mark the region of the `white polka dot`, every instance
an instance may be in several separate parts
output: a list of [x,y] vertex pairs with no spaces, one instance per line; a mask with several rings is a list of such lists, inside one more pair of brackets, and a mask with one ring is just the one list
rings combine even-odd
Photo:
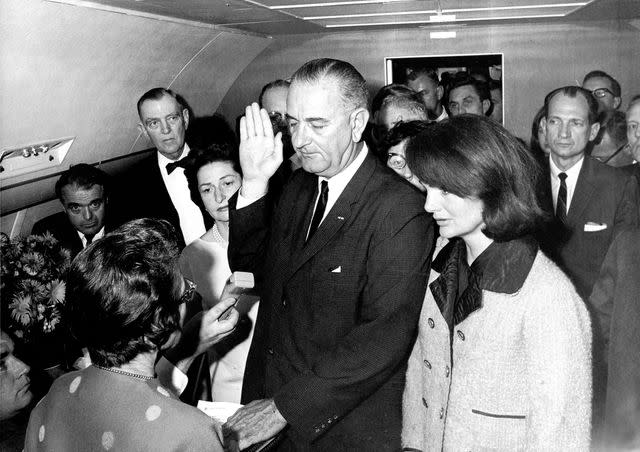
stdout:
[[168,391],[164,388],[160,386],[158,386],[157,389],[157,391],[161,394],[166,397],[170,397],[170,395]]
[[69,387],[69,391],[71,394],[75,393],[81,381],[81,377],[79,376],[77,376],[71,383]]
[[146,411],[145,415],[147,420],[149,421],[153,421],[157,419],[160,415],[161,413],[161,409],[160,407],[156,405],[151,405]]
[[45,437],[45,426],[43,425],[40,426],[38,436],[39,442],[43,442]]
[[102,445],[105,450],[109,450],[113,447],[115,438],[113,432],[108,431],[103,433],[102,438]]

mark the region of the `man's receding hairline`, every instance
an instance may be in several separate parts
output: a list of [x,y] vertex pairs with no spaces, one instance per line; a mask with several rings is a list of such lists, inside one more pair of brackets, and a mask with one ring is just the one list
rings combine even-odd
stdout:
[[184,110],[188,108],[182,106],[178,100],[174,97],[167,93],[163,93],[162,97],[158,98],[159,99],[149,98],[145,99],[140,105],[139,117],[141,121],[142,119],[142,110],[145,103],[153,101],[158,102],[162,101],[163,99],[167,97],[174,101],[177,105],[177,109],[178,113],[183,114]]

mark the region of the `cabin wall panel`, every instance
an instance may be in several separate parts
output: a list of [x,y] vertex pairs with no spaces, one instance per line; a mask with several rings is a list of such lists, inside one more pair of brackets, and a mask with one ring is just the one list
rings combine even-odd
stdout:
[[474,53],[504,53],[504,86],[506,127],[517,135],[529,139],[531,122],[546,93],[559,86],[576,83],[591,69],[605,69],[620,81],[623,89],[623,106],[634,92],[640,92],[640,74],[637,69],[640,53],[640,33],[619,23],[557,24],[533,24],[508,25],[485,27],[458,27],[456,39],[430,40],[427,30],[415,29],[358,32],[317,35],[293,35],[280,37],[244,70],[221,103],[219,112],[231,120],[241,113],[246,104],[257,100],[261,88],[265,83],[277,78],[287,78],[303,63],[313,58],[328,57],[349,61],[360,71],[368,82],[372,93],[384,85],[384,58],[391,56],[440,55]]
[[[220,30],[195,24],[175,22],[38,0],[1,0],[0,5],[0,67],[0,150],[54,138],[77,136],[61,167],[4,180],[0,185],[0,211],[3,216],[25,207],[49,200],[54,196],[53,187],[59,173],[75,162],[96,163],[119,157],[125,157],[107,167],[116,172],[128,163],[128,155],[149,147],[149,143],[140,137],[135,103],[142,93],[156,86],[169,86],[188,99],[196,115],[212,114],[239,73],[271,42],[269,38]],[[2,221],[2,231],[7,232],[7,221]]]

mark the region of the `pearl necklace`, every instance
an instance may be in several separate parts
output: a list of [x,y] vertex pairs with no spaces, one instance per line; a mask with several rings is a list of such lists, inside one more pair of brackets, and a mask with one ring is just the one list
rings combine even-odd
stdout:
[[123,375],[147,381],[156,378],[152,376],[143,375],[125,371],[120,369],[114,368],[109,368],[101,366],[94,364],[93,366],[99,369],[106,371]]

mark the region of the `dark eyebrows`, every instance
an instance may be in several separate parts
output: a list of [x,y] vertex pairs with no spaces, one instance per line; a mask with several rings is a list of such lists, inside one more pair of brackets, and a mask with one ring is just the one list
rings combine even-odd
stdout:
[[[307,118],[304,118],[305,122],[315,122],[328,123],[330,120],[326,118],[318,117],[311,117]],[[298,121],[298,119],[288,114],[285,115],[288,121]]]

